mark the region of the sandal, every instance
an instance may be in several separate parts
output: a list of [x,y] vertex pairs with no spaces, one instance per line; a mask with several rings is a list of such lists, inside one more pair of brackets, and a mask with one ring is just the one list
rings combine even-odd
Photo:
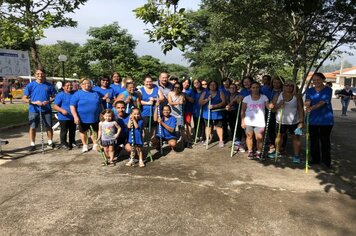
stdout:
[[103,161],[101,165],[103,166],[107,166],[109,164],[108,161],[105,161],[104,163]]
[[115,165],[116,164],[112,161],[110,161],[109,164],[110,167],[114,167]]
[[143,161],[139,161],[139,167],[145,167],[145,165]]

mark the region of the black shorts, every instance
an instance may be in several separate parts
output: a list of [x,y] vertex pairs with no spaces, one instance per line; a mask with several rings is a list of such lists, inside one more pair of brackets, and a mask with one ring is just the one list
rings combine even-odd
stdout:
[[[290,125],[282,124],[280,129],[280,133],[282,134],[286,134],[287,133],[291,135],[295,135],[294,133],[295,129],[299,128],[298,127],[298,124],[294,124]],[[276,127],[276,134],[278,131],[278,125],[279,125],[277,122]]]
[[[221,128],[223,127],[223,124],[222,119],[217,119],[219,120],[210,120],[209,123],[210,121],[209,125],[212,126],[218,127]],[[204,120],[207,128],[208,124],[208,120],[206,119],[205,119]]]
[[78,128],[79,132],[83,133],[87,131],[88,130],[90,130],[90,126],[92,126],[93,130],[97,132],[98,132],[98,122],[96,123],[84,123],[80,122],[78,126]]
[[154,116],[149,117],[151,116],[145,116],[143,117],[142,118],[144,127],[147,128],[149,127],[149,120],[151,120],[151,131],[152,129],[152,128],[156,126],[156,122],[154,122],[153,117]]

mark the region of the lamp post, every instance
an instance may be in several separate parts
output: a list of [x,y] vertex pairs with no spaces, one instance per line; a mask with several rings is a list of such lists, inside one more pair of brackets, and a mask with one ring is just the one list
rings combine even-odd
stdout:
[[64,64],[67,59],[67,56],[62,54],[58,56],[58,60],[62,63],[63,81],[62,79],[63,86],[65,82],[65,66]]

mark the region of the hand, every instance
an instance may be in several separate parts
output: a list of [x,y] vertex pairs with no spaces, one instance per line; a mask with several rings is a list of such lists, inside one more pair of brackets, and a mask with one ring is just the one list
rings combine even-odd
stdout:
[[214,105],[210,105],[209,104],[208,109],[212,110],[210,109],[213,109]]
[[311,101],[309,100],[305,100],[304,105],[306,107],[310,107],[311,103]]
[[147,102],[149,106],[150,105],[153,105],[153,100],[149,99],[151,100]]
[[110,98],[106,98],[106,103],[110,103],[111,102]]
[[32,104],[39,106],[42,106],[42,102],[40,101],[32,101]]
[[116,140],[118,138],[119,134],[115,134],[114,137]]
[[298,124],[298,128],[302,129],[303,127],[304,129],[304,122],[301,122]]
[[159,117],[157,120],[157,121],[160,125],[162,123],[162,119]]
[[49,101],[43,101],[42,104],[42,106],[48,105],[49,103]]
[[79,125],[80,121],[78,117],[77,117],[75,118],[74,119],[74,123],[77,125]]
[[241,125],[242,129],[246,129],[246,126],[244,121],[242,119]]
[[227,111],[230,111],[231,106],[229,105],[228,105],[225,107]]
[[64,116],[68,115],[68,112],[67,111],[63,109],[63,111],[61,112]]
[[148,101],[153,103],[155,100],[155,98],[154,97],[150,97],[149,99],[150,100]]

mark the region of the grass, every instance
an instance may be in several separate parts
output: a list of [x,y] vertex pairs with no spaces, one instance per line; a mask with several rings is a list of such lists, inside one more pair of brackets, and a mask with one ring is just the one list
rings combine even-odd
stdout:
[[8,104],[4,105],[0,104],[0,128],[18,124],[22,124],[28,122],[28,104],[13,104],[11,105],[7,103]]

